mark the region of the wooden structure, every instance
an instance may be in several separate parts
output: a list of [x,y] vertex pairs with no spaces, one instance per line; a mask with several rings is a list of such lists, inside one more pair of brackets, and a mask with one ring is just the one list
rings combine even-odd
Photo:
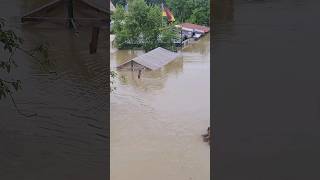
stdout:
[[89,46],[91,55],[97,51],[99,32],[101,27],[109,27],[110,21],[108,17],[110,14],[107,0],[55,0],[38,8],[28,13],[21,18],[21,22],[43,22],[43,21],[56,23],[61,22],[66,23],[70,29],[78,30],[78,26],[84,25],[92,28],[92,38]]
[[150,51],[149,52],[125,62],[125,63],[119,65],[118,68],[129,68],[133,70],[135,69],[142,70],[140,69],[156,70],[161,68],[172,61],[176,59],[179,55],[179,53],[176,53],[165,49],[160,47]]
[[178,25],[181,29],[182,27],[182,31],[186,31],[198,33],[203,34],[208,33],[210,30],[210,28],[208,27],[195,24],[187,23],[183,23],[179,25]]
[[21,19],[22,22],[44,22],[42,21],[51,22],[66,22],[70,28],[76,29],[78,25],[85,24],[89,24],[92,26],[105,26],[109,25],[109,20],[108,15],[110,14],[108,8],[108,4],[106,0],[55,0],[38,8],[24,15]]

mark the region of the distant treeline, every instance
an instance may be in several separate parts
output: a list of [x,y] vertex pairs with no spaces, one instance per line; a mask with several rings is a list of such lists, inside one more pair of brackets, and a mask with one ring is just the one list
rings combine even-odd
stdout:
[[[165,0],[165,3],[167,7],[171,10],[174,15],[175,19],[177,23],[184,22],[188,22],[207,26],[209,25],[210,17],[210,0]],[[143,0],[149,5],[160,5],[162,2],[162,0]],[[126,5],[126,0],[112,0],[112,2],[115,6],[119,5],[123,6]],[[128,0],[128,2],[133,1],[135,0]]]

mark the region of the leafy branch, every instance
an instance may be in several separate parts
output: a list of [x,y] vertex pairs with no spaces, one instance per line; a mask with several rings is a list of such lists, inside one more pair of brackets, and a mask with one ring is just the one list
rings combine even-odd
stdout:
[[[18,66],[13,57],[17,51],[20,51],[31,57],[37,61],[40,65],[42,69],[47,70],[49,69],[44,67],[50,67],[51,63],[48,57],[48,44],[42,44],[30,50],[26,50],[22,47],[23,39],[16,34],[13,30],[8,29],[5,27],[6,23],[5,19],[0,17],[0,44],[2,47],[4,52],[8,54],[8,58],[4,60],[0,60],[0,71],[5,71],[8,75],[13,68],[17,68]],[[18,113],[24,116],[29,117],[37,115],[35,114],[26,114],[21,111],[18,107],[13,97],[13,93],[17,91],[22,89],[22,82],[19,80],[6,80],[0,76],[0,100],[9,96],[11,100]]]

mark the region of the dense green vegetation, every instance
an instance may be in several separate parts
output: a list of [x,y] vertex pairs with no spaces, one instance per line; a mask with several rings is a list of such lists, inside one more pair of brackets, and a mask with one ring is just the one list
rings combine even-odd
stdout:
[[160,46],[171,50],[175,50],[174,41],[178,38],[176,33],[171,25],[167,25],[163,22],[161,8],[156,5],[149,5],[143,0],[135,0],[128,3],[128,13],[124,10],[123,6],[117,6],[116,10],[112,16],[113,24],[113,32],[116,34],[115,43],[118,48],[127,48],[140,47],[147,51],[148,51]]
[[[119,5],[124,6],[126,3],[126,1],[133,1],[131,0],[112,0],[112,3],[115,5]],[[148,5],[152,5],[159,4],[163,1],[161,0],[145,0],[145,1]]]
[[[210,11],[210,0],[165,0],[166,5],[170,8],[174,15],[177,22],[188,22],[203,25],[209,25]],[[162,0],[145,0],[146,4],[151,5],[160,5],[162,2]],[[126,0],[112,0],[113,4],[115,5],[119,5],[123,6],[126,4]],[[128,1],[129,3],[133,0],[129,1],[131,0]]]
[[210,0],[167,0],[167,4],[170,8],[174,15],[176,20],[179,22],[188,22],[207,26],[209,25],[210,17]]

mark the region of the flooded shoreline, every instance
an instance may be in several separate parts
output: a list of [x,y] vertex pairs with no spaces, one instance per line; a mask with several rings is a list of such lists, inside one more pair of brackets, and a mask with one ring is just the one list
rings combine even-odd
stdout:
[[[120,78],[116,85],[117,89],[111,94],[111,120],[110,124],[111,128],[110,150],[111,164],[111,180],[137,179],[146,180],[150,179],[159,180],[165,179],[172,180],[197,179],[210,179],[210,146],[202,141],[201,134],[205,133],[210,121],[210,35],[208,34],[196,43],[184,49],[182,53],[182,57],[177,59],[160,70],[143,72],[141,79],[138,79],[136,72],[121,70],[117,71]],[[134,57],[145,52],[134,50],[121,50],[111,49],[111,60],[110,64],[112,68],[129,58]]]

